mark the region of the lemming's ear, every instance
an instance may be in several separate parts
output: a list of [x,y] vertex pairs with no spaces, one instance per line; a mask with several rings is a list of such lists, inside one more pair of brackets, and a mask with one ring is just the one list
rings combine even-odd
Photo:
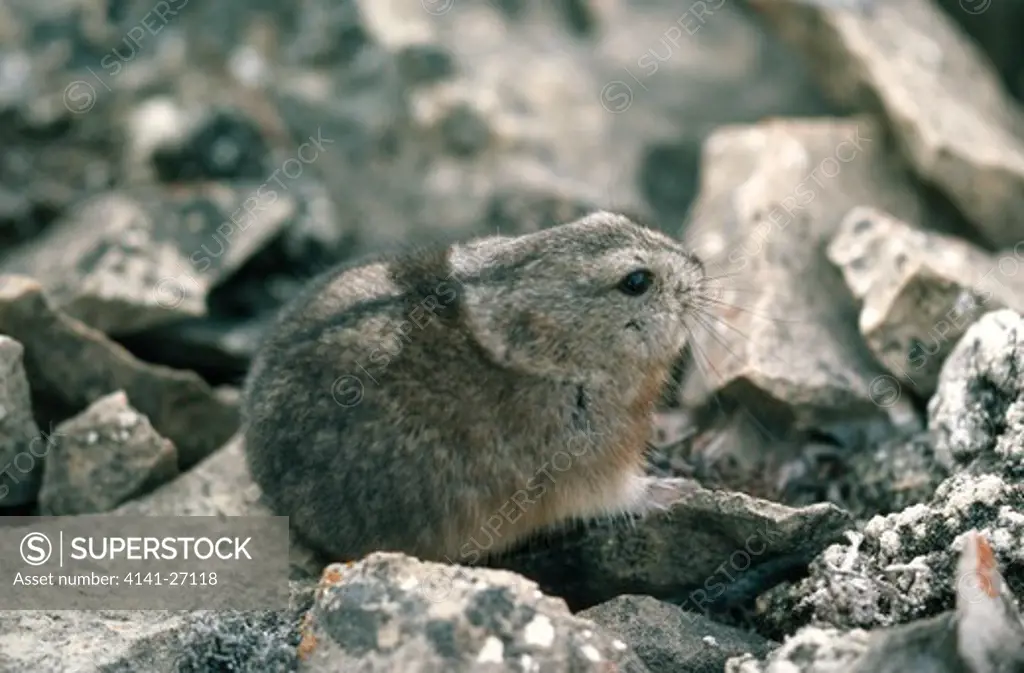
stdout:
[[472,277],[487,269],[495,268],[517,256],[517,251],[523,248],[523,242],[518,238],[502,236],[491,236],[453,245],[449,257],[449,263],[454,274],[458,277],[463,278]]
[[509,355],[509,336],[506,331],[509,320],[509,312],[511,308],[508,304],[510,297],[500,288],[490,284],[467,284],[464,288],[462,296],[464,318],[468,329],[473,337],[491,356],[497,362],[507,362]]

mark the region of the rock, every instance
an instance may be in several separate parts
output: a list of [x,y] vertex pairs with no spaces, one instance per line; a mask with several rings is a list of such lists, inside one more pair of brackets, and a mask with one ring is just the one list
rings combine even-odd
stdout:
[[804,627],[761,663],[751,653],[731,660],[726,664],[726,673],[837,673],[844,670],[853,673],[902,673],[906,671],[928,671],[936,673],[994,673],[1019,669],[1024,662],[1024,621],[1014,603],[1014,598],[994,561],[991,548],[986,539],[973,530],[959,539],[961,548],[953,585],[956,596],[956,609],[888,629],[878,629],[870,633],[858,628],[845,633],[833,628]]
[[[337,143],[312,168],[324,181],[342,215],[361,236],[353,255],[436,234],[444,238],[493,233],[480,225],[496,191],[543,189],[556,200],[594,202],[597,207],[648,213],[648,218],[674,222],[685,212],[695,181],[697,148],[702,137],[721,120],[746,121],[782,113],[813,114],[828,111],[798,62],[760,29],[745,13],[725,2],[702,18],[664,1],[641,6],[619,0],[586,7],[584,23],[542,3],[522,3],[514,17],[493,3],[467,2],[450,12],[425,11],[419,0],[403,0],[385,5],[359,0],[337,6],[316,2],[254,10],[238,0],[213,7],[191,7],[182,22],[193,53],[216,53],[239,82],[264,84],[269,106],[296,139],[318,127]],[[662,35],[661,44],[636,41],[639,34]],[[528,64],[538,59],[545,64],[540,70]]]
[[753,5],[764,15],[783,39],[799,48],[813,65],[822,86],[839,105],[881,111],[903,154],[921,178],[941,189],[993,246],[1012,246],[1021,239],[1017,214],[1024,205],[1024,117],[979,49],[936,4],[925,0],[901,0],[876,4],[870,11],[852,10],[831,4],[796,0],[757,0]]
[[0,669],[14,671],[74,671],[78,673],[132,673],[143,670],[158,673],[205,673],[212,670],[229,670],[239,673],[283,673],[295,670],[298,663],[296,648],[300,640],[299,619],[312,602],[313,583],[292,582],[290,586],[291,597],[288,609],[259,611],[198,611],[188,612],[159,610],[73,611],[0,611]]
[[[10,671],[75,671],[79,673],[95,673],[132,670],[173,671],[175,652],[167,648],[146,652],[152,641],[167,638],[184,625],[186,616],[180,613],[156,610],[136,611],[50,611],[2,610],[0,614],[0,669]],[[132,669],[124,668],[130,663],[139,667]]]
[[[152,492],[124,503],[109,513],[114,516],[273,516],[273,512],[263,503],[261,489],[253,482],[246,464],[243,438],[239,433],[222,447],[190,470]],[[323,565],[314,553],[293,538],[290,550],[290,567],[292,579],[299,580],[317,576]]]
[[[587,608],[623,594],[642,594],[673,602],[692,612],[726,611],[745,604],[795,568],[801,567],[839,537],[851,519],[838,507],[823,503],[797,509],[735,493],[694,487],[673,494],[673,503],[664,511],[644,518],[631,525],[610,521],[592,522],[552,537],[545,546],[530,544],[493,562],[537,581],[546,592],[563,597],[574,610]],[[495,540],[486,524],[463,548],[461,559],[486,550]]]
[[677,607],[645,596],[625,595],[581,612],[576,616],[594,621],[627,642],[653,673],[674,673],[678,671],[721,671],[729,658],[749,652],[761,658],[777,646],[755,634],[719,624],[699,614],[684,611]]
[[[1017,270],[1024,261],[1024,247],[1018,260],[1011,249],[998,258],[960,239],[914,228],[878,210],[863,207],[851,210],[826,250],[831,262],[840,268],[853,295],[862,302],[859,327],[865,341],[876,357],[898,381],[926,400],[934,393],[942,363],[968,327],[984,313],[1006,307],[1024,312],[1024,274],[1018,277]],[[879,394],[879,404],[886,404],[892,396]],[[874,385],[880,392],[884,386]]]
[[[0,165],[0,249],[22,242],[40,232],[86,194],[109,188],[119,177],[120,156],[123,145],[124,112],[132,93],[171,71],[181,59],[174,52],[173,29],[167,29],[175,14],[173,7],[147,8],[134,20],[118,25],[117,11],[100,11],[88,0],[64,0],[44,6],[30,2],[6,2],[0,12],[0,40],[3,44],[4,67],[0,77],[0,143],[4,148]],[[145,28],[140,20],[149,11]],[[154,9],[166,9],[161,17]]]
[[938,609],[950,608],[953,602],[954,542],[961,533],[976,527],[991,540],[997,557],[1008,568],[1018,567],[1024,557],[1024,519],[1018,513],[1024,505],[1024,487],[1010,485],[994,474],[974,476],[960,472],[943,481],[929,503],[915,505],[896,513],[874,517],[864,526],[863,534],[853,534],[848,545],[832,545],[810,564],[810,576],[790,586],[784,585],[772,590],[766,600],[764,618],[768,634],[790,633],[814,620],[843,628],[869,628],[895,625],[933,614]]
[[244,445],[241,435],[236,435],[222,447],[187,472],[152,492],[125,503],[112,511],[112,515],[147,516],[256,516],[270,513],[260,502],[261,494],[259,488],[252,482],[245,464]]
[[257,184],[228,186],[210,183],[195,187],[168,189],[144,187],[105,193],[85,200],[63,221],[11,257],[1,271],[30,276],[40,281],[55,307],[105,333],[126,334],[183,317],[205,315],[208,291],[281,232],[297,208],[292,196],[285,194],[256,198]]
[[882,205],[914,222],[923,217],[923,208],[905,176],[888,166],[880,129],[866,118],[783,121],[718,130],[705,142],[701,191],[683,241],[706,261],[711,296],[693,319],[691,347],[694,364],[680,391],[683,407],[717,406],[722,396],[749,410],[770,410],[774,416],[791,416],[804,427],[879,416],[879,407],[872,398],[870,384],[880,372],[860,342],[854,322],[855,310],[838,272],[825,260],[822,249],[852,207],[864,204]]
[[936,457],[933,437],[927,431],[908,436],[899,436],[880,442],[871,449],[854,453],[847,458],[851,475],[845,480],[849,493],[843,502],[857,518],[864,519],[880,514],[902,511],[911,506],[928,502],[941,482],[949,476],[949,472]]
[[852,665],[865,653],[871,634],[867,631],[860,629],[845,632],[837,628],[809,626],[800,630],[788,639],[764,661],[759,661],[757,656],[749,654],[731,659],[725,664],[725,673],[847,673]]
[[41,483],[43,460],[49,449],[48,439],[41,434],[33,415],[30,387],[23,366],[24,347],[15,340],[0,334],[0,507],[22,505],[33,501]]
[[206,380],[242,382],[248,370],[250,361],[255,355],[265,328],[272,314],[265,313],[263,317],[243,321],[221,314],[185,320],[157,327],[120,338],[119,342],[139,357],[149,362],[158,361],[165,366],[196,371]]
[[1015,38],[1024,22],[1024,14],[1021,7],[1011,4],[998,4],[983,0],[939,0],[939,4],[984,51],[989,56],[1000,73],[1005,87],[1019,100],[1024,100],[1024,61],[1021,57]]
[[105,512],[174,478],[178,473],[178,459],[173,443],[159,435],[146,418],[133,408],[123,391],[117,391],[98,399],[80,414],[56,427],[54,444],[47,456],[42,486],[38,495],[41,515],[58,516]]
[[158,433],[174,442],[177,449],[180,469],[187,469],[224,443],[239,426],[238,405],[212,389],[193,373],[143,363],[99,332],[53,308],[37,281],[21,276],[0,275],[0,330],[25,345],[24,363],[37,405],[36,415],[61,420],[78,413],[101,397],[118,390],[124,390],[133,406],[145,415]]
[[928,404],[929,427],[936,435],[936,452],[945,464],[990,463],[992,469],[1019,486],[1024,485],[1024,317],[1007,309],[986,314],[971,327],[958,343],[946,361],[941,373],[937,392]]
[[299,650],[303,661],[300,671],[358,670],[367,672],[452,673],[476,671],[597,671],[620,670],[626,673],[645,673],[649,670],[631,652],[628,645],[587,620],[572,615],[563,600],[543,595],[535,583],[509,572],[421,562],[401,554],[377,552],[354,565],[333,564],[325,569],[313,608],[307,614]]
[[937,392],[929,406],[929,428],[934,435],[934,452],[953,473],[939,485],[930,501],[884,516],[875,516],[845,545],[832,545],[810,564],[810,576],[793,585],[770,590],[765,602],[764,617],[769,633],[789,633],[813,620],[845,628],[868,628],[901,624],[953,605],[955,557],[961,535],[975,528],[988,539],[1011,584],[1021,581],[1020,568],[1024,567],[1024,470],[1021,465],[1024,430],[1024,370],[1020,340],[1022,317],[1007,309],[987,314],[967,331],[943,365]]
[[228,109],[213,109],[203,118],[173,143],[164,143],[155,148],[150,159],[158,180],[169,183],[214,180],[247,180],[262,181],[274,168],[270,162],[270,149],[262,136],[261,129],[248,118],[237,111]]
[[[108,188],[115,179],[118,144],[116,116],[104,99],[94,110],[93,114],[71,115],[61,102],[59,89],[55,100],[37,99],[34,95],[27,101],[22,101],[24,109],[0,113],[0,143],[4,148],[0,163],[0,265],[8,257],[13,249],[42,232],[87,192]],[[17,70],[18,59],[25,59],[34,71],[40,70],[44,60],[24,52],[4,53],[5,69]]]

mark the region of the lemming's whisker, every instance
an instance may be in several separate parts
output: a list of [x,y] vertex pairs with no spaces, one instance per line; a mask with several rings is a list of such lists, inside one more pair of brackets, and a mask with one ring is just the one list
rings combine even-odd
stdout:
[[705,276],[701,278],[698,282],[703,283],[713,282],[729,278],[737,277],[741,274],[738,272],[734,272],[718,276]]
[[[778,440],[751,411],[741,404],[738,407],[766,437],[776,443]],[[711,334],[718,344],[724,348],[735,358],[739,360],[739,356],[722,340],[717,332],[699,319],[699,313],[693,317],[698,318],[698,322]],[[719,373],[719,380],[723,379]],[[697,346],[696,341],[693,345]]]
[[703,318],[707,318],[713,320],[717,323],[722,325],[749,341],[750,340],[750,336],[741,330],[720,317],[709,311],[703,311],[699,313]]
[[779,323],[806,324],[806,321],[780,318],[764,315],[741,306],[710,297],[699,297],[694,303],[699,306],[701,301],[709,304],[729,309],[739,311],[766,320]]

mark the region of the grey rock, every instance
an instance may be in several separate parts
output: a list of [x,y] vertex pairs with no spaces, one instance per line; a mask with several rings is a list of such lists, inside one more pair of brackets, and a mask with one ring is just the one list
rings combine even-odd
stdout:
[[299,670],[312,672],[346,670],[366,672],[453,673],[476,671],[597,671],[620,670],[626,673],[645,673],[649,670],[635,656],[627,644],[587,620],[572,615],[563,600],[544,595],[534,583],[510,572],[422,562],[402,554],[378,552],[353,565],[332,564],[325,569],[316,598],[303,626],[303,639],[299,648],[303,663]]
[[[790,414],[804,427],[881,415],[880,408],[872,398],[871,383],[881,372],[862,345],[855,324],[855,309],[839,274],[826,260],[822,249],[852,207],[864,204],[882,205],[916,222],[924,212],[906,177],[888,165],[880,129],[867,118],[775,121],[717,131],[705,142],[701,191],[683,240],[706,261],[710,298],[692,320],[692,365],[680,393],[684,408],[717,403],[720,395],[750,409],[769,409],[780,415]],[[815,344],[809,357],[808,344]]]
[[[644,594],[676,603],[689,611],[705,613],[744,605],[777,581],[776,576],[805,564],[828,545],[842,537],[842,532],[852,524],[849,516],[835,505],[821,503],[798,509],[741,494],[692,486],[671,492],[665,509],[633,522],[600,521],[559,533],[545,546],[531,545],[494,562],[538,581],[545,591],[564,597],[573,609],[586,608],[624,594]],[[472,539],[482,551],[494,541],[487,528]]]
[[253,319],[244,321],[221,315],[189,319],[157,327],[120,338],[119,342],[144,359],[151,360],[158,358],[162,365],[181,369],[191,369],[201,373],[208,379],[243,381],[250,362],[255,354],[268,321],[273,317],[272,312]]
[[287,609],[259,611],[226,611],[108,610],[44,611],[0,610],[0,670],[51,673],[70,671],[77,673],[135,673],[139,671],[158,673],[206,673],[213,670],[229,670],[239,673],[283,673],[297,670],[298,660],[296,648],[300,638],[300,617],[311,604],[314,585],[308,581],[290,583],[290,600]]
[[809,626],[801,629],[762,662],[750,653],[731,660],[726,664],[726,673],[879,673],[903,673],[907,671],[938,673],[996,673],[1020,670],[1024,662],[1024,619],[1015,604],[1015,599],[993,558],[992,548],[984,537],[973,530],[959,538],[959,560],[951,583],[956,596],[956,609],[889,628],[880,628],[870,632],[858,628],[843,633],[840,629]]
[[[78,673],[109,673],[128,670],[173,671],[175,652],[164,647],[154,653],[149,644],[167,637],[185,625],[185,615],[181,613],[155,610],[137,611],[57,611],[2,610],[0,614],[0,671],[36,671],[40,673],[56,673],[60,671],[74,671]],[[141,668],[125,669],[124,665],[130,662],[137,663]]]
[[48,450],[47,438],[42,435],[33,416],[31,393],[23,365],[24,347],[14,339],[0,334],[0,468],[0,507],[21,505],[33,501],[41,483],[43,462]]
[[1007,89],[1019,100],[1024,100],[1024,61],[1021,57],[1015,38],[1024,22],[1023,8],[1015,4],[992,3],[984,0],[939,0],[939,4],[984,51],[999,71]]
[[773,633],[790,633],[813,621],[845,628],[870,628],[895,625],[933,614],[936,608],[950,608],[953,602],[954,543],[959,534],[976,527],[991,539],[997,558],[1005,567],[1018,567],[1024,557],[1024,521],[1018,513],[1024,505],[1024,487],[1010,485],[994,474],[977,475],[957,473],[942,482],[929,503],[915,505],[896,513],[871,518],[864,527],[863,534],[852,534],[848,543],[832,545],[810,563],[810,576],[791,585],[781,585],[767,593],[764,618]]
[[[116,516],[271,516],[275,514],[263,503],[261,489],[253,482],[245,461],[244,442],[241,435],[236,435],[222,447],[187,472],[147,494],[124,503],[109,513]],[[290,566],[293,579],[299,580],[318,576],[323,565],[315,555],[293,538],[290,550]]]
[[248,516],[270,515],[270,511],[262,506],[260,489],[251,481],[244,459],[244,444],[240,435],[236,435],[224,445],[190,470],[169,483],[143,496],[135,498],[112,511],[113,515],[146,516]]
[[[213,7],[191,6],[184,19],[192,53],[218,53],[239,82],[264,82],[274,114],[297,140],[318,126],[337,143],[311,168],[326,184],[346,225],[360,234],[359,252],[435,235],[447,238],[494,233],[483,216],[497,191],[544,191],[551,198],[646,214],[648,219],[675,222],[685,211],[694,190],[699,140],[720,121],[749,121],[782,113],[813,114],[828,111],[800,63],[737,8],[725,2],[702,19],[666,0],[639,5],[621,0],[587,5],[585,27],[566,19],[566,10],[537,2],[519,3],[520,12],[509,14],[494,2],[459,2],[458,7],[404,0],[385,5],[359,0],[336,6],[320,1],[255,10],[237,0]],[[638,41],[636,35],[653,35],[655,41]],[[428,58],[432,65],[410,65]]]
[[[152,32],[145,33],[143,49],[125,34],[133,27],[132,38],[138,39],[139,25],[114,26],[103,8],[91,0],[62,0],[45,4],[13,0],[0,9],[0,43],[4,43],[4,64],[0,71],[0,108],[5,116],[0,141],[5,150],[0,160],[0,179],[6,198],[0,197],[0,250],[31,238],[87,193],[109,188],[117,178],[122,141],[124,93],[152,79],[170,59],[167,52],[154,47],[173,31],[164,30],[158,42]],[[111,53],[116,46],[132,65]]]
[[840,104],[881,111],[901,151],[921,178],[943,190],[993,246],[1012,246],[1022,238],[1016,214],[1024,205],[1024,117],[978,46],[959,30],[953,19],[928,0],[901,0],[877,4],[869,10],[853,10],[797,0],[760,0],[754,4],[786,41],[798,47],[813,65],[823,88]]
[[625,595],[581,612],[577,616],[591,620],[617,635],[631,647],[653,673],[675,673],[679,671],[698,673],[721,671],[729,658],[749,652],[762,658],[778,645],[755,634],[719,624],[697,613],[686,612],[676,606],[661,602],[650,597]]
[[[860,207],[850,212],[827,248],[829,259],[840,268],[853,295],[862,302],[858,325],[865,341],[876,357],[899,382],[927,400],[934,393],[942,363],[967,329],[984,313],[1006,307],[1024,312],[1024,274],[1016,273],[1024,260],[1016,258],[1011,249],[999,256],[990,254],[958,238],[920,230],[876,209]],[[879,401],[883,403],[889,398],[879,395]]]
[[765,619],[777,632],[790,633],[813,620],[845,628],[868,628],[894,625],[934,614],[936,608],[950,608],[954,601],[955,550],[962,534],[976,528],[990,541],[996,561],[1007,570],[1009,582],[1018,582],[1024,556],[1024,484],[1021,480],[1021,439],[1024,435],[1022,350],[1020,346],[1021,316],[1007,309],[985,315],[966,332],[942,368],[938,390],[929,406],[929,428],[935,435],[935,453],[954,472],[939,485],[930,501],[884,516],[875,516],[844,545],[832,545],[810,564],[810,577],[788,586],[781,586],[767,593]]
[[279,234],[297,209],[293,198],[286,193],[262,200],[252,195],[260,185],[208,183],[198,187],[169,189],[146,187],[105,193],[85,200],[72,209],[66,219],[11,256],[1,271],[36,278],[42,285],[56,308],[105,333],[128,333],[184,317],[205,315],[209,289],[239,268],[251,256]]
[[929,427],[936,435],[936,450],[943,461],[951,465],[985,461],[994,463],[993,468],[1017,485],[1023,485],[1024,465],[1024,317],[1007,309],[986,314],[967,331],[948,358],[941,373],[938,390],[928,405]]
[[173,443],[159,435],[146,418],[133,408],[124,391],[116,391],[98,399],[80,414],[57,426],[53,444],[46,458],[46,465],[38,500],[41,515],[57,516],[105,512],[174,478],[178,473],[178,458]]
[[875,515],[901,511],[911,506],[928,502],[941,482],[949,476],[949,471],[936,457],[934,439],[929,432],[921,432],[910,436],[897,436],[878,443],[869,449],[853,453],[848,459],[850,474],[846,481],[850,494],[846,500],[847,506],[858,518],[869,518]]
[[788,639],[764,661],[751,653],[731,659],[726,664],[724,673],[847,673],[866,650],[872,634],[862,629],[857,629],[846,632],[832,627],[809,626],[799,630]]
[[24,276],[0,275],[0,330],[25,345],[24,365],[35,396],[44,406],[36,409],[37,415],[62,420],[80,412],[97,399],[118,390],[124,390],[133,406],[146,416],[158,433],[174,442],[178,452],[179,468],[186,469],[222,445],[239,427],[238,405],[212,389],[195,374],[143,363],[99,332],[53,308],[39,283]]
[[[170,183],[177,182],[263,180],[273,169],[270,163],[270,150],[260,127],[251,119],[235,110],[216,107],[204,110],[205,114],[187,125],[166,132],[165,141],[152,148],[152,154],[147,157],[159,181]],[[159,106],[155,110],[165,109],[157,100]]]

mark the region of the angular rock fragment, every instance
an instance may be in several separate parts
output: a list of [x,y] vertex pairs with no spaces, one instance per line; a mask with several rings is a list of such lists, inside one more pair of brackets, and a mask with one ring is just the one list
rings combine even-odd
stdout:
[[172,671],[177,653],[165,645],[155,650],[149,649],[151,642],[168,638],[185,624],[186,616],[180,613],[156,610],[136,611],[76,611],[1,610],[0,615],[0,671],[75,671],[81,673],[108,673],[112,671]]
[[845,501],[849,503],[848,507],[857,518],[869,518],[875,515],[901,511],[911,506],[930,501],[936,489],[950,473],[936,457],[933,437],[925,431],[908,437],[899,436],[877,444],[873,449],[861,451],[849,456],[848,463],[851,472],[846,482],[849,494]]
[[219,184],[206,183],[193,187],[139,187],[92,196],[71,209],[68,216],[30,244],[12,254],[0,272],[31,276],[41,283],[56,308],[105,333],[128,333],[183,317],[205,315],[207,292],[281,232],[297,208],[293,197],[285,192],[256,195],[260,183]]
[[44,459],[48,451],[47,438],[42,435],[33,416],[30,387],[23,366],[23,345],[11,338],[0,334],[0,508],[25,504],[33,500],[40,486]]
[[133,353],[147,361],[157,361],[166,366],[182,369],[190,369],[199,373],[207,380],[215,380],[241,382],[247,373],[250,361],[254,357],[267,324],[273,316],[273,312],[266,312],[262,317],[246,321],[242,321],[221,315],[185,320],[161,326],[123,337],[118,340]]
[[186,469],[224,443],[239,426],[238,406],[208,386],[196,374],[143,363],[99,332],[52,308],[39,283],[29,278],[12,275],[0,275],[0,330],[25,345],[24,365],[32,386],[37,415],[61,420],[79,412],[101,397],[118,390],[124,390],[133,406],[146,416],[158,433],[174,442],[178,451],[179,467]]
[[701,191],[683,241],[704,259],[710,278],[707,296],[691,321],[693,366],[681,390],[683,406],[702,406],[722,395],[747,407],[793,415],[806,426],[880,414],[869,387],[880,371],[862,345],[855,328],[854,309],[838,272],[825,260],[822,249],[852,207],[866,203],[888,208],[913,222],[921,219],[923,210],[906,177],[888,165],[880,129],[866,117],[846,120],[771,121],[748,127],[728,127],[715,132],[705,142]]
[[114,515],[147,516],[255,516],[271,513],[260,502],[261,492],[249,476],[245,461],[243,440],[240,435],[236,435],[222,447],[178,478],[148,494],[125,503],[110,513]]
[[[261,489],[253,482],[246,464],[242,435],[236,435],[222,447],[187,472],[152,492],[124,503],[109,513],[115,516],[270,516],[274,514],[261,500]],[[290,550],[290,565],[293,579],[317,577],[323,565],[318,557],[293,538]]]
[[1024,505],[1024,488],[1012,485],[993,474],[974,476],[960,472],[941,483],[930,503],[915,505],[897,513],[871,518],[861,534],[851,534],[850,543],[830,546],[810,564],[810,576],[790,586],[781,586],[769,592],[763,617],[770,626],[770,633],[790,633],[809,622],[821,622],[844,628],[869,628],[895,625],[932,614],[936,608],[949,608],[954,597],[951,573],[955,565],[950,549],[958,535],[975,527],[984,532],[992,542],[997,556],[1006,567],[1019,568],[1024,560],[1024,520],[1018,515]]
[[960,26],[985,52],[1000,73],[1009,91],[1019,100],[1024,100],[1024,65],[1016,38],[1020,28],[1024,23],[1024,8],[1014,3],[994,3],[987,0],[938,0],[938,4],[957,21]]
[[[322,124],[324,135],[336,141],[312,168],[327,184],[344,216],[360,224],[360,250],[382,248],[427,231],[455,237],[495,233],[483,216],[498,191],[533,191],[546,184],[550,198],[636,213],[665,222],[677,222],[687,208],[698,168],[693,161],[662,161],[661,147],[679,144],[683,158],[695,156],[702,136],[723,120],[743,121],[781,113],[820,114],[828,110],[794,57],[784,51],[743,12],[727,3],[697,16],[670,5],[606,2],[586,6],[596,28],[583,37],[560,9],[540,3],[517,3],[518,11],[508,13],[495,3],[467,3],[458,11],[442,11],[445,3],[402,0],[388,4],[360,1],[335,8],[316,2],[284,7],[271,14],[286,76],[273,77],[269,88],[283,120],[297,139]],[[229,52],[233,43],[223,37],[245,30],[235,11],[189,7],[190,37]],[[342,52],[321,75],[302,77],[321,44]],[[636,40],[636,36],[665,34],[660,45]],[[260,51],[257,45],[238,46],[238,57]],[[699,29],[711,39],[685,39]],[[331,41],[321,41],[327,30],[337,31]]]
[[930,502],[914,505],[894,514],[873,517],[848,544],[832,546],[810,564],[810,576],[794,585],[772,590],[766,600],[765,619],[773,632],[789,633],[812,620],[844,628],[886,626],[907,622],[953,604],[955,583],[951,576],[956,564],[950,553],[959,535],[976,528],[989,540],[1011,583],[1021,581],[1020,570],[1024,565],[1024,488],[1022,464],[1024,432],[1024,353],[1021,347],[1024,319],[1008,309],[985,315],[965,333],[942,368],[937,392],[929,406],[929,428],[934,436],[936,456],[954,472],[938,486]]
[[1003,310],[986,314],[969,329],[947,359],[941,374],[937,391],[928,404],[929,428],[934,434],[937,454],[947,464],[962,464],[981,461],[993,463],[991,468],[1019,485],[1024,485],[1024,316],[1009,310]]
[[751,654],[729,660],[725,673],[900,673],[912,671],[928,671],[932,673],[996,673],[1021,670],[1024,665],[1024,620],[1007,585],[994,560],[991,546],[983,536],[973,530],[957,539],[961,547],[953,583],[956,608],[928,618],[873,632],[856,629],[845,633],[833,628],[805,627],[762,662]]
[[142,670],[163,673],[207,673],[213,670],[229,670],[241,673],[284,673],[294,671],[299,661],[296,649],[300,636],[300,617],[311,604],[314,584],[310,582],[291,582],[288,609],[260,611],[197,611],[189,613],[156,610],[84,611],[0,611],[0,671],[74,671],[78,673],[135,673]]
[[942,363],[968,327],[984,313],[1006,307],[1024,312],[1024,275],[1016,272],[1024,263],[1024,256],[1017,260],[1011,250],[1000,256],[989,254],[960,239],[914,228],[877,209],[860,207],[850,211],[826,250],[830,260],[840,268],[853,295],[862,302],[859,327],[865,341],[876,357],[898,381],[926,399],[934,393]]
[[[587,526],[552,537],[547,546],[529,545],[492,562],[538,581],[545,591],[564,598],[574,610],[586,608],[624,594],[643,594],[677,603],[687,610],[704,613],[742,606],[795,568],[801,567],[836,539],[851,522],[847,514],[833,505],[824,503],[796,509],[737,493],[693,487],[673,493],[668,509],[631,523],[619,521],[590,522]],[[463,553],[484,551],[494,539],[486,525],[464,546]]]
[[752,654],[732,658],[725,665],[725,673],[849,673],[851,666],[865,653],[871,633],[860,628],[846,632],[842,630],[825,626],[808,626],[798,631],[764,660]]
[[467,673],[483,670],[512,673],[526,670],[643,673],[649,671],[624,642],[589,621],[572,615],[563,600],[544,595],[533,582],[506,571],[426,563],[401,554],[377,552],[354,565],[333,564],[325,569],[315,601],[304,622],[300,671],[321,672],[344,670],[386,673],[399,670],[414,673]]
[[79,415],[56,426],[54,445],[47,456],[42,486],[39,493],[40,514],[55,516],[106,512],[129,499],[173,479],[178,473],[178,461],[174,445],[155,431],[147,419],[133,408],[123,391],[117,391],[98,399]]
[[848,8],[836,4],[798,0],[756,0],[755,7],[768,19],[782,38],[802,50],[816,69],[820,83],[840,105],[881,111],[903,154],[920,177],[942,189],[984,236],[995,246],[1012,246],[1022,238],[1018,215],[1024,207],[1024,116],[1007,93],[980,48],[958,29],[953,19],[928,0],[895,0],[873,4],[870,10]]
[[636,653],[653,673],[674,673],[678,671],[721,671],[729,658],[748,652],[762,658],[778,645],[755,634],[717,623],[698,613],[686,612],[676,606],[645,596],[625,595],[581,612],[576,616],[591,620],[622,638]]

